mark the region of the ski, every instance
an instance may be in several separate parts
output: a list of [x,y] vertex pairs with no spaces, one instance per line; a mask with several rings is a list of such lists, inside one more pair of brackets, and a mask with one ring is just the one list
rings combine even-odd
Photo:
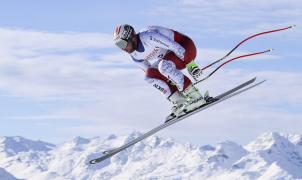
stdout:
[[109,150],[103,152],[103,156],[97,158],[90,161],[90,164],[95,164],[107,159],[118,153],[135,144],[141,141],[154,134],[162,129],[167,127],[188,117],[212,106],[218,103],[237,95],[250,89],[263,83],[265,80],[255,83],[256,77],[255,77],[223,93],[219,95],[214,98],[216,100],[207,103],[196,109],[192,111],[188,112],[183,115],[174,118],[156,127],[139,137],[117,148]]
[[[241,86],[241,88],[238,86],[237,90],[231,89],[231,90],[220,95],[215,97],[214,100],[203,105],[198,108],[188,112],[178,117],[172,119],[167,121],[167,123],[173,120],[177,120],[178,121],[194,114],[198,112],[216,104],[220,102],[230,98],[234,96],[250,89],[261,84],[262,83],[266,81],[264,80],[247,87],[245,84],[245,86]],[[247,88],[242,88],[245,87]]]
[[215,100],[205,103],[207,104],[204,104],[198,108],[191,111],[185,113],[177,117],[172,118],[165,121],[166,123],[174,119],[179,119],[190,114],[199,112],[203,107],[208,106],[211,104],[214,105],[214,104],[217,100],[217,103],[223,100],[223,97],[225,97],[233,93],[238,90],[243,88],[255,82],[256,78],[256,77],[253,78],[241,84],[236,87],[229,90],[213,98]]

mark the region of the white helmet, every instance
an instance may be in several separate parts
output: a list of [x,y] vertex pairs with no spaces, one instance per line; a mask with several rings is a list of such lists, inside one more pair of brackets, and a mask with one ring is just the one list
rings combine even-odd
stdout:
[[129,40],[131,40],[134,30],[135,29],[131,26],[127,24],[122,25],[118,26],[117,26],[113,35],[113,38],[114,42],[119,48],[124,49],[127,47]]

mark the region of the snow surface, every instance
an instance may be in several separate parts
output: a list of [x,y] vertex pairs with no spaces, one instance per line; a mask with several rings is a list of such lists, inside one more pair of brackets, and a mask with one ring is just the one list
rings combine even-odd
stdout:
[[117,147],[141,135],[139,132],[134,132],[128,135],[119,137],[112,135],[106,138],[97,137],[88,139],[80,137],[75,138],[70,141],[56,145],[40,141],[35,141],[19,137],[0,137],[0,179],[10,180],[10,179],[59,180],[78,179],[83,180],[90,179],[94,180],[105,179],[199,179],[261,179],[265,180],[270,179],[302,179],[302,135],[294,134],[284,134],[275,132],[263,134],[256,139],[245,146],[240,145],[230,141],[221,142],[214,146],[207,145],[199,147],[189,143],[181,144],[170,138],[166,139],[152,136],[105,161],[95,165],[89,165],[88,163],[92,158],[100,156],[102,151]]

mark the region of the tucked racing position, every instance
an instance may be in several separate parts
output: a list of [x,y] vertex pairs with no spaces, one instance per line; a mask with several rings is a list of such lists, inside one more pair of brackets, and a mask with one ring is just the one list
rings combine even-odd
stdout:
[[138,64],[145,73],[145,80],[154,87],[162,92],[166,97],[173,104],[172,111],[167,118],[168,119],[179,116],[182,112],[194,110],[207,102],[208,93],[203,97],[197,88],[193,84],[191,80],[181,71],[186,68],[191,76],[196,80],[201,76],[202,71],[194,61],[197,53],[195,43],[187,36],[174,30],[168,28],[157,26],[150,26],[136,33],[133,27],[127,24],[124,24],[116,27],[114,34],[114,42],[119,48],[128,53],[129,53],[133,61]]

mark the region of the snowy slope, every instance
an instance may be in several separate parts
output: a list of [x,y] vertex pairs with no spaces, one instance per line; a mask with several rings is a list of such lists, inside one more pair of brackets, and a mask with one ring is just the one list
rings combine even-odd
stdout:
[[20,179],[65,179],[159,179],[273,179],[302,179],[302,136],[297,134],[264,133],[252,142],[245,146],[228,141],[221,142],[214,146],[207,145],[200,147],[188,143],[186,144],[177,143],[172,139],[165,139],[153,136],[142,142],[135,145],[128,149],[97,165],[89,165],[88,161],[92,158],[100,155],[102,151],[118,146],[140,135],[137,131],[130,134],[131,135],[116,137],[114,134],[106,138],[99,138],[99,137],[87,139],[79,137],[67,142],[58,145],[54,145],[40,141],[34,141],[19,137],[0,137],[0,178],[3,173],[4,169],[11,174]]

